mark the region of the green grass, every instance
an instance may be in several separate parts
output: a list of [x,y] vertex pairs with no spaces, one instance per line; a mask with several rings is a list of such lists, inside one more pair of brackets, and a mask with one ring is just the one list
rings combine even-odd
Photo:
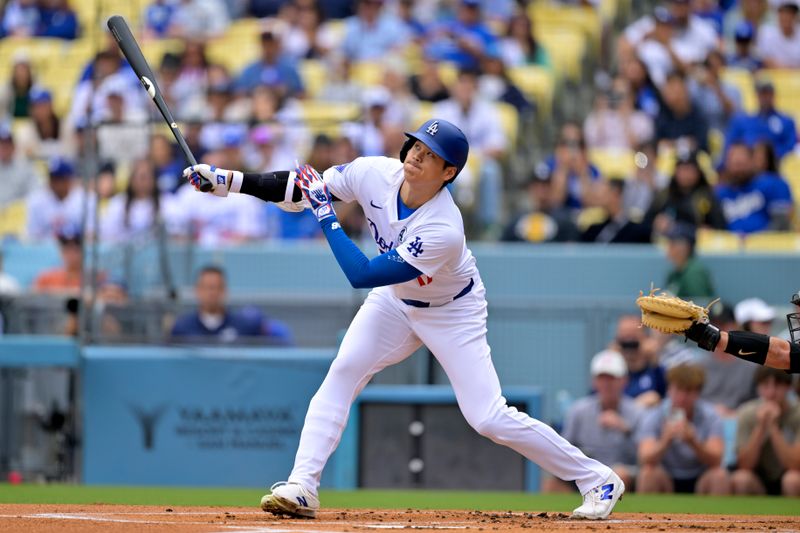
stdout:
[[[52,485],[16,485],[0,484],[0,503],[90,504],[95,503],[171,506],[191,506],[256,507],[263,491],[258,489],[167,488]],[[412,491],[363,490],[359,491],[323,491],[321,496],[324,506],[333,508],[440,509],[471,509],[508,511],[570,511],[580,503],[577,494],[558,495],[507,492]],[[629,494],[618,507],[619,512],[673,513],[798,515],[800,507],[797,499],[772,497],[707,497],[687,495],[641,495]]]

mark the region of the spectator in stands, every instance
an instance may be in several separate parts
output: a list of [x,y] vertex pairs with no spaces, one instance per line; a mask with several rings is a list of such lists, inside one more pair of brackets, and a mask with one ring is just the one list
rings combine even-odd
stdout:
[[41,160],[48,160],[54,157],[70,155],[70,150],[61,137],[61,122],[53,109],[52,94],[43,88],[34,87],[30,94],[30,120],[21,125],[18,131],[18,143],[21,153],[30,158]]
[[728,147],[723,170],[724,181],[717,186],[716,194],[722,206],[729,230],[740,233],[750,233],[769,230],[782,231],[789,229],[793,206],[791,192],[786,181],[755,173],[752,147],[738,141]]
[[782,180],[780,172],[779,163],[772,143],[767,140],[763,140],[756,144],[753,150],[754,156],[754,165],[755,171],[759,174],[763,174],[776,179]]
[[176,6],[175,11],[172,15],[168,32],[171,37],[205,39],[222,36],[230,24],[230,19],[227,9],[223,0],[180,0]]
[[800,0],[778,0],[777,5],[777,24],[767,24],[760,28],[757,38],[757,47],[760,55],[764,60],[767,66],[771,68],[800,68],[800,22],[797,15],[800,11]]
[[689,65],[681,60],[675,51],[672,42],[673,37],[676,32],[675,22],[667,7],[660,6],[655,9],[653,16],[654,25],[652,30],[646,34],[641,42],[636,45],[636,54],[646,66],[649,75],[657,87],[662,87],[668,75],[674,72],[685,72]]
[[502,59],[508,67],[513,67],[529,65],[535,65],[552,70],[551,60],[546,49],[536,38],[533,23],[524,10],[520,10],[509,19],[506,28],[505,36],[500,43],[500,51]]
[[[753,383],[753,377],[758,366],[749,363],[724,352],[710,352],[703,350],[695,350],[697,361],[705,370],[706,378],[701,396],[705,400],[713,404],[718,414],[726,419],[735,415],[737,407],[754,397],[754,387],[747,385]],[[724,302],[720,302],[711,307],[709,314],[710,322],[723,331],[732,331],[740,329],[736,322],[732,308]]]
[[358,0],[356,14],[345,21],[345,30],[344,41],[342,45],[345,56],[352,61],[376,61],[395,51],[402,49],[410,43],[411,35],[403,22],[387,10],[383,0]]
[[104,210],[108,203],[117,193],[116,165],[111,161],[106,161],[101,163],[96,176],[95,192],[97,196],[97,200],[101,206],[101,212]]
[[28,197],[27,206],[27,230],[28,238],[35,240],[49,239],[61,234],[74,234],[81,226],[83,209],[87,209],[91,211],[94,198],[86,193],[80,185],[74,183],[74,168],[71,162],[62,158],[56,158],[50,161],[49,170],[49,187],[35,189]]
[[40,12],[38,6],[38,0],[10,0],[5,5],[0,30],[0,34],[4,37],[30,37],[36,34],[40,19]]
[[659,115],[661,104],[661,98],[659,92],[650,76],[646,66],[642,60],[637,57],[633,57],[625,59],[621,59],[621,74],[628,81],[635,104],[635,108],[644,112],[654,119]]
[[421,44],[428,29],[428,25],[416,16],[414,9],[416,0],[399,0],[396,6],[397,12],[397,16],[405,26],[408,34],[412,42],[416,44]]
[[324,64],[325,68],[325,81],[319,91],[316,99],[332,102],[344,102],[357,104],[361,102],[363,89],[351,76],[352,70],[352,62],[343,55],[333,51],[326,59]]
[[294,3],[296,13],[287,31],[283,46],[284,50],[288,55],[297,60],[312,59],[320,59],[325,57],[334,45],[334,40],[329,31],[325,31],[321,25],[324,18],[320,4],[314,1]]
[[[637,457],[636,444],[633,437],[644,413],[643,408],[623,393],[627,380],[627,367],[623,355],[611,350],[604,350],[593,356],[590,367],[593,394],[577,400],[570,408],[567,413],[561,434],[588,456],[610,466],[624,482],[628,490],[632,489],[637,471]],[[562,481],[553,477],[549,477],[544,481],[543,492],[563,492],[574,489],[574,484]]]
[[304,120],[303,111],[297,100],[281,97],[279,92],[269,87],[262,86],[255,89],[252,95],[251,122],[255,124],[269,123],[277,145],[277,150],[284,158],[300,159],[303,152],[310,143],[309,133]]
[[456,10],[456,18],[435,25],[429,30],[425,52],[437,61],[446,61],[455,63],[460,69],[476,69],[480,67],[480,63],[487,52],[495,52],[499,44],[497,39],[491,30],[482,20],[480,0],[458,0]]
[[726,135],[726,151],[731,143],[742,142],[752,146],[761,141],[768,140],[772,143],[779,160],[792,151],[798,142],[796,126],[793,118],[777,110],[775,106],[775,87],[769,79],[757,79],[756,85],[759,107],[758,112],[752,115],[743,113],[735,116],[731,119]]
[[789,400],[792,378],[785,371],[761,366],[756,372],[755,379],[758,398],[743,405],[738,409],[737,440],[737,470],[732,474],[733,490],[735,494],[770,494],[796,497],[800,495],[800,423],[800,405]]
[[160,39],[168,37],[168,32],[172,22],[176,7],[174,2],[170,0],[154,0],[145,7],[142,18],[144,25],[144,34],[146,38],[151,38]]
[[[500,162],[505,156],[509,148],[509,141],[493,104],[481,98],[478,92],[478,72],[474,70],[460,70],[455,84],[451,89],[452,98],[435,104],[431,115],[451,122],[463,130],[469,142],[472,157],[477,157],[481,162],[478,175],[471,174],[472,170],[467,166],[459,177],[465,181],[457,180],[454,184],[456,201],[469,211],[470,207],[477,206],[477,222],[480,230],[497,229],[501,217],[503,177]],[[471,5],[466,9],[473,9]]]
[[651,242],[650,229],[642,223],[631,220],[624,209],[624,198],[625,180],[621,179],[602,180],[597,186],[599,204],[605,211],[606,217],[601,221],[591,225],[582,233],[581,238],[582,242],[590,242],[608,244],[647,244]]
[[665,235],[668,240],[667,251],[667,257],[673,268],[668,275],[663,289],[681,298],[692,299],[699,301],[708,301],[714,297],[715,293],[709,269],[695,257],[696,233],[696,227],[682,222],[676,222]]
[[677,145],[684,144],[692,149],[708,151],[708,125],[703,114],[690,97],[685,78],[682,74],[672,73],[667,78],[662,90],[663,105],[656,119],[655,126],[656,137],[660,150],[665,147],[677,147]]
[[623,207],[632,220],[648,222],[646,216],[656,194],[665,189],[669,182],[669,177],[664,175],[658,168],[657,159],[656,144],[652,138],[635,147],[634,164],[635,169],[633,175],[627,177],[623,200]]
[[9,125],[0,122],[0,181],[3,185],[0,189],[0,213],[11,204],[21,201],[30,196],[40,183],[41,179],[31,161],[16,149],[14,136]]
[[278,24],[270,24],[260,35],[261,49],[261,56],[259,60],[249,65],[242,71],[235,84],[236,91],[240,93],[249,93],[259,86],[263,85],[274,89],[282,95],[301,97],[304,92],[303,84],[294,62],[281,51],[281,44],[284,33]]
[[392,134],[391,130],[398,126],[389,122],[386,111],[391,104],[391,93],[384,87],[380,86],[366,89],[363,98],[363,115],[362,120],[351,125],[351,137],[355,142],[360,153],[364,156],[384,156],[390,154],[387,150],[387,138]]
[[576,122],[566,122],[561,128],[553,157],[549,157],[545,162],[553,179],[553,191],[554,201],[558,204],[577,210],[599,204],[597,186],[600,179],[600,171],[589,161],[582,127]]
[[676,159],[675,172],[670,181],[668,187],[658,193],[649,208],[645,219],[657,234],[664,234],[677,222],[683,222],[698,227],[708,227],[714,229],[724,229],[728,226],[721,205],[698,162],[698,152],[690,150],[679,150]]
[[174,200],[171,195],[165,195],[158,189],[154,171],[154,164],[149,159],[140,159],[134,162],[125,192],[116,195],[110,200],[101,220],[100,235],[106,242],[119,243],[130,242],[135,239],[154,238],[161,224],[171,221],[170,217]]
[[508,242],[558,242],[577,241],[580,235],[572,216],[572,212],[561,204],[555,203],[552,191],[552,177],[549,168],[543,163],[538,165],[527,186],[528,207],[521,212],[514,216],[503,232],[501,240]]
[[723,31],[723,23],[724,9],[720,4],[719,0],[692,0],[691,3],[692,14],[709,23],[713,27],[717,34],[721,36]]
[[178,342],[223,343],[233,343],[250,338],[251,340],[260,339],[276,344],[284,345],[291,343],[291,335],[287,327],[279,321],[264,318],[260,313],[234,311],[227,308],[227,291],[225,273],[219,266],[205,266],[200,271],[196,279],[195,292],[197,303],[197,310],[182,316],[177,319],[171,331],[171,339]]
[[722,79],[722,72],[725,65],[725,58],[719,50],[713,50],[707,57],[703,66],[698,66],[693,70],[693,74],[689,81],[689,90],[692,98],[703,115],[709,128],[722,132],[726,131],[729,119],[736,113],[742,112],[742,100],[738,88]]
[[436,103],[450,98],[450,92],[441,77],[438,63],[429,57],[425,57],[421,67],[417,73],[411,75],[410,80],[411,89],[416,98],[424,102],[431,102]]
[[736,321],[744,331],[767,335],[771,335],[772,325],[776,315],[775,310],[759,298],[748,298],[738,302],[734,308],[734,316]]
[[626,395],[636,400],[638,404],[644,407],[651,407],[657,405],[666,394],[666,384],[664,370],[655,360],[655,343],[648,330],[641,327],[641,317],[634,315],[624,315],[617,321],[616,336],[609,348],[623,354],[628,368],[628,381],[624,391]]
[[[619,53],[624,60],[633,57],[638,53],[647,56],[650,51],[661,56],[666,52],[675,69],[683,70],[686,66],[703,61],[709,52],[717,47],[718,38],[713,26],[704,20],[692,14],[689,0],[670,0],[667,5],[669,12],[664,14],[657,8],[658,16],[646,16],[627,27],[619,41]],[[660,45],[660,47],[653,46],[651,51],[641,50],[640,45],[645,41]],[[668,32],[666,27],[657,30],[659,24],[672,26],[673,30]]]
[[[727,63],[730,68],[738,68],[747,70],[752,73],[757,71],[764,67],[764,63],[757,53],[754,42],[755,34],[755,30],[752,24],[747,21],[742,21],[735,27],[733,50],[728,53],[727,59]],[[754,0],[757,2],[762,2],[766,4],[766,0]],[[743,0],[746,2],[752,2],[752,0]]]
[[82,244],[83,240],[80,233],[72,230],[57,234],[62,265],[46,271],[38,275],[33,282],[33,288],[35,292],[53,294],[66,294],[77,295],[81,288],[83,257]]
[[668,389],[668,399],[645,414],[637,434],[640,469],[637,481],[637,493],[690,493],[723,495],[731,492],[729,475],[721,466],[724,448],[723,427],[722,420],[716,413],[713,406],[699,398],[705,379],[705,371],[697,365],[682,364],[670,368],[667,373]]
[[725,40],[730,43],[734,39],[738,40],[739,31],[746,23],[752,31],[753,38],[761,26],[771,21],[773,17],[770,11],[768,0],[738,0],[725,15],[723,23],[724,33]]
[[35,36],[44,37],[59,38],[69,40],[75,40],[78,36],[79,28],[77,16],[75,12],[69,5],[67,0],[40,0],[40,11],[39,24]]
[[611,86],[597,92],[593,108],[584,122],[584,132],[587,146],[591,149],[603,148],[608,149],[630,150],[651,139],[654,134],[654,123],[652,118],[642,111],[636,109],[634,98],[628,81],[623,78],[619,77],[614,79]]
[[25,118],[29,116],[30,94],[31,90],[34,86],[34,79],[33,72],[29,57],[23,52],[17,52],[14,55],[10,79],[6,84],[0,87],[0,117]]
[[183,184],[182,175],[182,171],[185,166],[185,162],[176,152],[176,146],[165,133],[154,133],[150,138],[148,156],[154,166],[154,171],[158,188],[162,192],[166,192],[170,193],[174,192]]
[[482,62],[482,74],[479,80],[479,92],[482,97],[490,101],[506,103],[513,106],[520,117],[531,117],[535,109],[534,104],[530,102],[509,76],[507,69],[501,59],[497,55],[487,54]]
[[[202,106],[206,104],[205,98],[206,92],[212,84],[210,83],[208,72],[210,65],[206,52],[206,42],[195,40],[185,41],[184,49],[179,58],[179,65],[173,81],[169,86],[170,97],[175,101],[182,116],[192,106]],[[231,80],[227,79],[222,84],[229,85]]]

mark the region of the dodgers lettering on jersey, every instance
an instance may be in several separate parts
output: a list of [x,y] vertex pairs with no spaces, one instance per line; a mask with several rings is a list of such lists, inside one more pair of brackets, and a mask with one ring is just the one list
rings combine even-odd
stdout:
[[461,214],[447,189],[443,189],[407,218],[398,221],[397,198],[403,179],[403,163],[396,159],[383,157],[361,157],[348,164],[330,168],[323,173],[323,178],[332,194],[343,201],[357,201],[364,211],[371,235],[380,253],[395,249],[400,257],[423,273],[419,278],[392,287],[398,298],[429,302],[433,305],[441,305],[450,301],[473,279],[477,282],[478,274],[474,258],[466,245]]
[[788,212],[791,208],[792,202],[792,195],[787,183],[779,177],[775,176],[760,175],[743,186],[734,187],[729,185],[719,185],[716,193],[721,202],[729,230],[734,232],[747,233],[768,230],[771,220],[771,216]]

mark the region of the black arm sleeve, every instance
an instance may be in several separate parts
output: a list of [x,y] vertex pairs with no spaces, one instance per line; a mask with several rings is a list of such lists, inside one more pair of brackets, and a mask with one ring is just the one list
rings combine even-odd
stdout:
[[[276,171],[265,173],[243,173],[243,177],[241,187],[239,192],[253,196],[265,201],[274,202],[284,202],[287,184],[290,175],[290,171]],[[292,202],[297,202],[301,201],[303,197],[302,192],[297,186],[294,186],[292,197]],[[334,201],[339,200],[334,196],[332,196]]]
[[790,364],[789,373],[800,373],[800,346],[790,341]]

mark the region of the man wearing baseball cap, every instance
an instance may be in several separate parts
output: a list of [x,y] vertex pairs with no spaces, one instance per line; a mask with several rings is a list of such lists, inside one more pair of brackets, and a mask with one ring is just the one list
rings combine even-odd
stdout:
[[91,209],[94,198],[87,195],[81,186],[75,184],[75,172],[72,162],[66,159],[58,157],[50,160],[48,186],[34,191],[28,198],[27,211],[28,215],[27,228],[28,238],[35,240],[48,239],[68,231],[74,231],[81,226],[85,199],[90,198],[90,204],[85,207]]
[[764,63],[755,49],[754,41],[755,39],[755,29],[752,23],[746,20],[738,23],[734,30],[734,50],[728,54],[726,58],[728,66],[732,68],[739,68],[747,70],[752,73],[757,71],[764,67]]
[[[624,357],[619,352],[612,350],[603,350],[593,357],[590,365],[593,393],[576,401],[569,410],[565,419],[562,435],[589,456],[611,466],[629,488],[633,485],[637,472],[636,444],[633,436],[645,410],[623,392],[627,383],[628,370]],[[561,492],[573,486],[555,478],[548,478],[544,485],[544,491]]]

